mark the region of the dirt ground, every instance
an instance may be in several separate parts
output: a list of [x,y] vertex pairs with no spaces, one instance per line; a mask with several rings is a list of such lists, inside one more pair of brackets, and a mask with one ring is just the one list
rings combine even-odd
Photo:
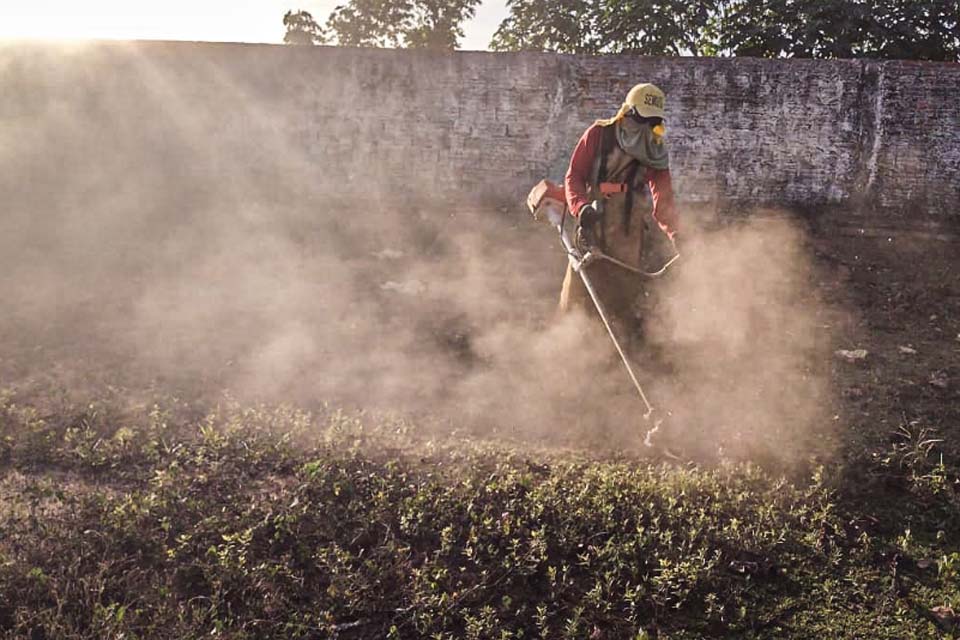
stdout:
[[897,436],[898,429],[912,425],[936,431],[946,455],[956,461],[960,443],[956,437],[960,424],[960,256],[958,242],[909,233],[868,235],[852,230],[815,237],[812,246],[819,264],[820,288],[826,299],[849,312],[832,328],[836,350],[866,350],[866,357],[852,361],[837,354],[831,367],[840,402],[841,419],[850,425],[843,438],[850,456]]

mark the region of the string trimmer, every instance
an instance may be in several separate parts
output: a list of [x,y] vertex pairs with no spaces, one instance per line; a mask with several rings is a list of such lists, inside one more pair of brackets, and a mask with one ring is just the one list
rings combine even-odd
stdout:
[[645,408],[644,420],[653,422],[653,427],[648,430],[644,440],[645,445],[652,446],[651,438],[658,430],[664,419],[652,420],[655,410],[643,389],[636,375],[632,364],[623,350],[610,322],[607,312],[592,283],[586,267],[597,261],[606,261],[644,278],[651,279],[662,277],[671,265],[679,259],[679,253],[674,256],[660,269],[654,272],[644,271],[606,254],[597,247],[579,247],[572,241],[566,228],[567,210],[563,195],[563,188],[545,180],[537,184],[528,197],[527,203],[535,220],[545,219],[557,229],[561,243],[566,253],[571,267],[580,277],[623,364],[628,376]]

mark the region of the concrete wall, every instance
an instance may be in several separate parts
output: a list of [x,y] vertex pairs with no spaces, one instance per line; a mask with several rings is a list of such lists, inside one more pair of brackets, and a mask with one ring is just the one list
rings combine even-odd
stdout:
[[[631,85],[639,81],[656,82],[668,95],[668,128],[677,191],[685,201],[740,206],[786,205],[856,215],[897,224],[952,225],[960,216],[960,65],[932,63],[566,56],[543,54],[454,53],[191,43],[98,43],[81,45],[3,45],[0,52],[0,142],[20,153],[28,142],[31,152],[15,174],[0,178],[0,189],[22,189],[35,180],[28,163],[56,162],[72,131],[102,131],[109,148],[98,160],[144,179],[154,161],[170,179],[183,171],[217,180],[219,166],[243,164],[253,173],[306,172],[317,194],[372,197],[385,193],[504,204],[517,203],[537,178],[562,176],[573,144],[591,120],[611,114]],[[123,155],[132,143],[154,145],[157,153],[132,168]],[[186,168],[171,160],[184,145],[203,161]],[[63,125],[72,116],[86,124]]]

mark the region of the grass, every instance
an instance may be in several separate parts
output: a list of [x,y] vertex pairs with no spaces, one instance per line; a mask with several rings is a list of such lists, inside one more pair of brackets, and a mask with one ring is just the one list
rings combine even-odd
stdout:
[[618,454],[548,448],[443,429],[393,416],[339,411],[325,407],[260,406],[213,398],[217,382],[188,384],[128,365],[122,351],[90,349],[71,331],[63,346],[19,325],[3,330],[0,378],[0,639],[201,638],[584,638],[588,639],[815,638],[954,638],[960,634],[950,612],[960,610],[960,387],[960,287],[948,276],[956,261],[950,247],[917,246],[915,252],[821,237],[823,295],[849,313],[830,319],[829,338],[836,348],[863,347],[871,354],[865,363],[828,362],[836,426],[821,462],[778,468],[777,456],[754,456],[764,464],[665,464]]
[[934,606],[960,608],[960,503],[956,469],[940,461],[936,432],[919,424],[906,424],[883,452],[854,464],[812,469],[810,477],[790,480],[749,463],[702,468],[610,459],[424,433],[400,418],[275,406],[245,407],[230,401],[203,409],[169,398],[134,409],[120,403],[121,393],[75,407],[66,403],[47,416],[11,391],[0,395],[0,637],[55,638],[721,638],[950,638],[949,624],[935,619]]

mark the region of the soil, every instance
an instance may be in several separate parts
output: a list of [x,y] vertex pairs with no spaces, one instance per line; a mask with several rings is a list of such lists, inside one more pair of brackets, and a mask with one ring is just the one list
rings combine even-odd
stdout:
[[849,456],[894,438],[898,428],[913,422],[938,431],[944,452],[956,461],[960,442],[955,436],[960,424],[960,242],[916,234],[870,236],[844,231],[820,235],[811,241],[817,259],[820,289],[830,305],[847,311],[831,329],[836,349],[868,351],[864,359],[851,362],[837,355],[832,366],[842,420],[850,426],[844,438]]

